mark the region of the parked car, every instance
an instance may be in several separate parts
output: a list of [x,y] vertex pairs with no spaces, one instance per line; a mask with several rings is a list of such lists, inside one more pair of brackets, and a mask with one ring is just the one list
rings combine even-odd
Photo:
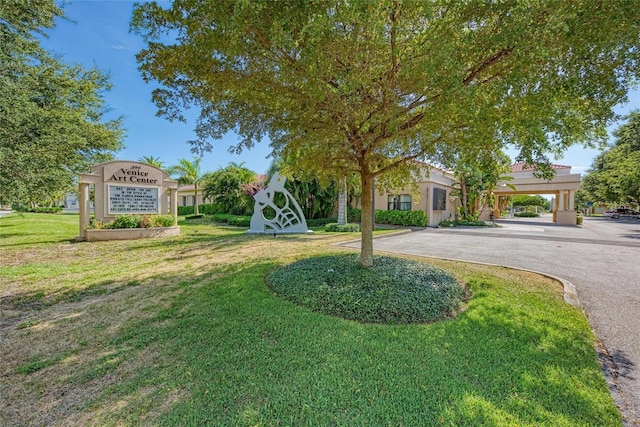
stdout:
[[603,216],[608,217],[612,217],[610,218],[617,219],[622,217],[633,218],[640,218],[640,212],[627,208],[619,208],[604,212]]

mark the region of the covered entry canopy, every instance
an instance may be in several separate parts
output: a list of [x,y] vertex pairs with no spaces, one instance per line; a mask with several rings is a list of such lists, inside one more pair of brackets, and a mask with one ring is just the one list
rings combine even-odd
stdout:
[[[571,174],[571,166],[559,165],[551,165],[556,174],[553,179],[549,181],[535,177],[533,168],[524,163],[516,163],[511,166],[512,170],[508,175],[514,180],[500,182],[494,194],[496,198],[494,206],[498,206],[498,196],[508,196],[516,194],[549,194],[555,196],[556,203],[554,204],[553,219],[557,224],[576,225],[575,197],[575,193],[580,187],[580,174]],[[499,210],[493,213],[495,217],[499,217]],[[515,191],[507,186],[507,184],[515,187]]]

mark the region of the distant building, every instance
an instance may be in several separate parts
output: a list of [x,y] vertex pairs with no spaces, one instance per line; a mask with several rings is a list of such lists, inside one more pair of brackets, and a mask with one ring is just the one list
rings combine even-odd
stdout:
[[[374,193],[374,209],[379,210],[422,210],[427,214],[429,226],[437,226],[440,222],[450,219],[456,219],[460,203],[455,186],[457,182],[452,172],[425,164],[422,175],[418,182],[418,200],[412,195],[408,188],[390,192]],[[494,193],[495,201],[494,206],[498,206],[498,197],[519,194],[533,194],[550,195],[554,197],[553,214],[553,220],[559,224],[576,225],[575,193],[580,187],[580,174],[571,174],[571,166],[561,165],[551,165],[556,175],[550,180],[546,180],[535,177],[533,168],[522,162],[511,165],[511,172],[507,174],[513,179],[499,183]],[[486,206],[481,212],[479,219],[489,221],[492,211]],[[495,218],[500,217],[500,212],[497,208],[493,213]],[[515,186],[515,191],[506,185]]]
[[[195,186],[193,185],[184,185],[177,188],[178,206],[195,206],[196,195],[194,194]],[[203,197],[203,189],[199,185],[197,195],[197,201],[198,205],[205,203]]]
[[[511,173],[507,174],[512,177],[511,181],[500,182],[494,194],[496,201],[493,206],[498,206],[497,201],[500,196],[509,196],[517,194],[544,195],[551,195],[554,199],[552,205],[553,221],[559,224],[570,225],[576,225],[575,195],[580,186],[581,178],[580,174],[571,174],[571,166],[563,165],[550,165],[556,175],[550,180],[535,177],[533,168],[525,163],[521,162],[511,165]],[[498,217],[500,213],[497,209],[494,213],[494,217]],[[515,190],[508,188],[507,184],[514,186]],[[488,219],[488,215],[480,219]]]

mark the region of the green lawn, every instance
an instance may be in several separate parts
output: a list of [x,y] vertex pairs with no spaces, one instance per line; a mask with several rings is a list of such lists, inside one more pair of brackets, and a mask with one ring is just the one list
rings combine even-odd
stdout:
[[378,426],[459,425],[537,426],[622,425],[596,358],[593,335],[582,311],[563,303],[561,286],[550,279],[507,269],[428,260],[468,284],[472,294],[466,310],[452,320],[432,324],[399,326],[362,324],[312,312],[274,296],[264,284],[264,278],[274,267],[303,258],[345,252],[331,244],[358,235],[323,232],[300,236],[254,236],[234,227],[218,227],[203,221],[181,223],[182,235],[171,239],[118,242],[71,243],[78,232],[78,216],[35,214],[0,217],[0,425],[108,426],[113,425],[236,426]]

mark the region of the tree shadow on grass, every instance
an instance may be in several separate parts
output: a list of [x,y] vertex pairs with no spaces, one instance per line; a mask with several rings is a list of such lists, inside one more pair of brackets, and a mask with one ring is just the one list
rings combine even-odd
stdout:
[[[246,263],[226,277],[190,287],[174,299],[171,306],[141,323],[130,325],[115,342],[130,349],[161,348],[165,359],[116,387],[94,403],[106,405],[114,394],[132,405],[139,405],[140,391],[147,383],[176,390],[189,397],[174,403],[166,412],[154,414],[171,426],[185,419],[217,425],[270,424],[285,418],[294,424],[333,425],[427,424],[441,422],[458,425],[500,424],[541,425],[611,424],[618,419],[601,376],[588,327],[567,326],[565,315],[530,312],[527,308],[495,300],[490,289],[477,293],[468,310],[455,320],[428,325],[399,326],[365,325],[312,313],[277,298],[266,290],[260,280],[272,265]],[[157,401],[145,402],[160,411]]]
[[[6,241],[2,242],[0,239],[0,248],[6,247],[5,248],[25,246],[24,247],[40,244],[72,243],[76,243],[75,238],[54,238],[44,237],[40,239],[36,238],[30,238],[28,242],[7,243]],[[19,238],[26,237],[32,235],[32,233],[10,233],[8,234],[3,234],[0,236],[4,239],[15,238]]]
[[[28,388],[32,375],[40,379],[32,387],[49,387],[57,382],[68,394],[46,402],[49,411],[61,424],[91,418],[93,423],[160,423],[169,425],[219,425],[273,425],[284,422],[293,425],[594,425],[611,425],[619,423],[593,350],[593,337],[584,319],[574,322],[580,312],[559,302],[547,308],[544,303],[531,307],[521,303],[517,296],[481,279],[471,284],[474,295],[467,310],[456,319],[427,325],[367,325],[314,313],[282,300],[268,290],[262,280],[276,263],[242,260],[234,264],[209,270],[187,282],[177,273],[134,288],[123,286],[115,293],[130,292],[129,300],[145,300],[149,291],[166,297],[165,303],[142,307],[138,318],[128,318],[126,303],[108,308],[109,293],[96,300],[94,309],[109,309],[117,326],[108,334],[102,334],[93,323],[92,311],[87,309],[72,321],[94,331],[96,342],[84,352],[63,370],[67,374],[47,383],[46,372],[66,363],[64,358],[40,370],[12,378]],[[53,331],[33,329],[31,339]],[[36,401],[25,410],[44,404]]]

